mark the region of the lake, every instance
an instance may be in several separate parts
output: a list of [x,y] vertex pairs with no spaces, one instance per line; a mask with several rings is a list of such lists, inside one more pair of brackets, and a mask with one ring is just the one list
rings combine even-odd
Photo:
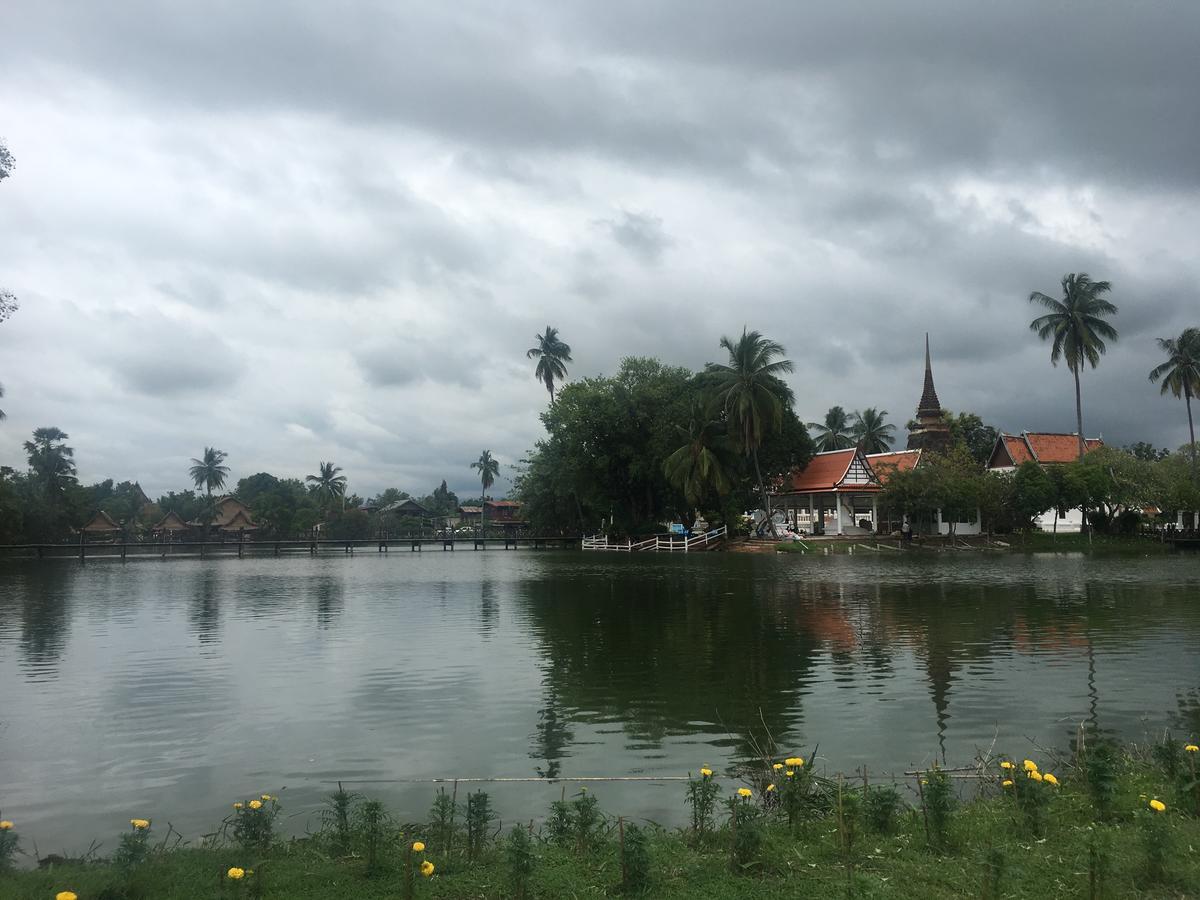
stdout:
[[[110,850],[132,815],[169,821],[191,839],[213,828],[234,800],[265,791],[282,795],[287,831],[302,834],[338,778],[385,800],[402,820],[424,819],[435,788],[401,780],[490,776],[680,775],[707,763],[718,769],[753,756],[769,732],[789,754],[820,746],[819,766],[850,772],[865,764],[878,777],[937,760],[968,764],[980,747],[1024,755],[1040,746],[1066,748],[1081,721],[1130,740],[1171,727],[1181,736],[1200,732],[1200,556],[1089,558],[1063,555],[829,556],[710,554],[674,556],[493,551],[283,558],[99,561],[0,561],[0,807],[43,852],[84,849],[95,836]],[[604,809],[675,824],[683,820],[682,784],[629,782],[595,786]],[[542,815],[560,786],[500,784],[489,788],[505,822]]]

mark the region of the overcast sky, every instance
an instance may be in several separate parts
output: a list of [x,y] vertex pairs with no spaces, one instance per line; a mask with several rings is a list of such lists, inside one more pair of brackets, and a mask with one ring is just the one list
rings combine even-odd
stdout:
[[0,55],[0,133],[18,166],[0,186],[0,286],[17,294],[23,308],[0,328],[0,376],[5,388],[0,463],[24,467],[21,443],[40,424],[69,432],[82,479],[139,479],[151,494],[185,487],[187,462],[208,444],[227,450],[234,479],[262,470],[301,477],[332,458],[362,496],[393,485],[421,495],[443,478],[463,494],[476,482],[467,466],[486,446],[505,464],[497,494],[509,488],[509,468],[538,438],[547,395],[523,353],[548,323],[574,348],[573,377],[612,372],[623,355],[650,354],[693,369],[718,358],[717,339],[749,325],[782,342],[798,367],[792,382],[802,417],[819,418],[830,405],[884,407],[902,430],[921,393],[924,331],[931,332],[937,388],[944,407],[973,410],[1005,430],[1075,430],[1071,377],[1029,330],[1031,289],[1057,294],[1063,273],[1080,270],[1113,281],[1121,340],[1083,381],[1085,431],[1119,444],[1141,439],[1174,447],[1187,440],[1183,402],[1160,397],[1145,375],[1160,359],[1154,340],[1200,321],[1200,110],[1200,3],[845,2],[823,6],[783,2],[428,3],[72,3],[30,0],[6,6]]

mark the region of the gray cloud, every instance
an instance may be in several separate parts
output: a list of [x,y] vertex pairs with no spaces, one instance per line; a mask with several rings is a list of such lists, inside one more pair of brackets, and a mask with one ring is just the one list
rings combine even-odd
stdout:
[[798,366],[793,383],[803,418],[818,419],[829,405],[886,407],[902,425],[919,396],[924,332],[931,331],[938,390],[947,407],[974,410],[1004,428],[1072,429],[1071,379],[1028,330],[1030,290],[1054,291],[1064,271],[1112,279],[1122,338],[1084,382],[1086,428],[1120,444],[1140,439],[1175,446],[1186,436],[1182,404],[1160,398],[1145,376],[1158,359],[1153,339],[1194,323],[1197,269],[1191,237],[1200,229],[1200,119],[1193,115],[1200,6],[1098,2],[1079,10],[1029,1],[981,6],[934,0],[904,6],[869,0],[823,9],[776,3],[565,3],[352,4],[335,12],[317,1],[282,6],[213,2],[200,18],[186,5],[134,2],[104,8],[46,1],[9,18],[0,81],[5,137],[20,165],[0,187],[0,278],[23,308],[0,328],[0,379],[6,386],[0,462],[20,464],[20,443],[33,426],[56,423],[71,434],[84,477],[139,477],[151,492],[183,485],[187,458],[214,443],[229,451],[236,478],[263,469],[297,477],[334,458],[362,494],[393,484],[422,493],[444,477],[462,494],[478,488],[467,465],[486,446],[510,465],[537,439],[546,397],[523,353],[546,323],[559,327],[574,350],[573,378],[613,370],[622,356],[644,352],[693,368],[717,357],[717,339],[748,325],[781,340]]

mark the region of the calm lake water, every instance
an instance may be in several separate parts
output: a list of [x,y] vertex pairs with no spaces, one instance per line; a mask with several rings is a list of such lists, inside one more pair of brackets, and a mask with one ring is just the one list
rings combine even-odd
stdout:
[[[768,728],[789,753],[818,745],[829,770],[895,772],[942,757],[961,764],[989,745],[1019,756],[1039,745],[1066,747],[1081,720],[1130,739],[1167,727],[1200,733],[1200,557],[957,556],[943,559],[703,554],[686,557],[504,552],[264,559],[0,562],[0,807],[42,851],[81,849],[98,836],[108,848],[133,814],[171,822],[191,838],[212,829],[235,799],[264,791],[282,794],[288,831],[315,827],[318,804],[338,778],[385,799],[404,820],[423,819],[435,788],[396,780],[460,776],[678,775],[706,763],[720,768],[749,756]],[[672,783],[597,785],[604,808],[672,823],[683,820],[682,785]],[[559,786],[499,785],[490,789],[505,821],[542,815]]]

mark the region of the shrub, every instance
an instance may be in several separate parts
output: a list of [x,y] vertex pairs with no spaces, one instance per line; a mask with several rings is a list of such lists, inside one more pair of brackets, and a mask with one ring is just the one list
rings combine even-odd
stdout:
[[902,805],[902,798],[898,791],[891,787],[874,787],[866,794],[864,805],[865,818],[868,825],[874,832],[885,834],[890,833],[894,830],[896,822],[896,816]]
[[510,833],[505,848],[509,871],[510,886],[514,900],[525,900],[529,893],[529,884],[534,866],[534,857],[531,843],[527,830],[516,824]]
[[232,829],[234,840],[245,850],[264,854],[275,840],[274,823],[279,811],[278,798],[264,793],[261,797],[234,804],[234,814],[232,818]]
[[582,854],[589,851],[595,846],[603,820],[599,808],[598,799],[584,787],[576,797],[572,804],[573,820],[577,853]]
[[764,840],[762,814],[751,802],[749,789],[741,788],[735,796],[729,798],[726,802],[729,812],[728,822],[730,835],[731,866],[735,872],[744,871],[757,863]]
[[0,819],[0,872],[4,872],[13,868],[14,858],[19,848],[19,838],[12,821]]
[[1152,883],[1164,883],[1167,879],[1167,865],[1170,854],[1170,832],[1167,821],[1165,804],[1157,800],[1150,800],[1146,809],[1139,813],[1142,823],[1145,853],[1145,878]]
[[360,795],[345,790],[339,781],[338,790],[329,795],[321,812],[323,827],[329,837],[331,853],[336,856],[343,856],[349,854],[352,848],[352,836],[351,819],[355,806],[361,799]]
[[944,851],[950,847],[950,826],[955,797],[951,780],[947,774],[936,767],[920,778],[919,787],[926,817],[928,841],[932,849]]
[[447,794],[443,786],[438,792],[430,811],[429,832],[434,837],[437,848],[444,854],[448,856],[452,851],[457,832],[456,819],[458,808],[453,796]]
[[644,893],[649,889],[651,864],[647,838],[643,830],[635,824],[631,823],[626,826],[622,820],[620,848],[622,877],[621,889],[627,893]]
[[1117,789],[1117,760],[1115,748],[1110,740],[1096,739],[1087,749],[1083,755],[1082,768],[1099,820],[1108,822],[1112,819]]
[[478,859],[487,843],[490,824],[496,817],[490,802],[489,794],[481,790],[468,795],[466,815],[468,857],[473,861]]
[[150,853],[148,843],[151,827],[150,820],[140,819],[132,819],[130,823],[131,829],[121,835],[113,859],[114,863],[122,868],[131,868],[143,862]]
[[386,847],[398,838],[397,829],[380,800],[366,800],[357,807],[354,823],[354,832],[366,863],[365,874],[370,878],[384,871],[383,855]]
[[565,787],[563,797],[551,803],[551,813],[546,823],[546,833],[549,841],[563,848],[570,846],[574,839],[575,829],[572,812],[572,805],[565,800]]
[[712,770],[702,766],[699,779],[689,778],[687,792],[687,802],[691,808],[692,818],[692,830],[695,835],[703,835],[711,829],[713,813],[716,797],[722,788],[714,781]]

